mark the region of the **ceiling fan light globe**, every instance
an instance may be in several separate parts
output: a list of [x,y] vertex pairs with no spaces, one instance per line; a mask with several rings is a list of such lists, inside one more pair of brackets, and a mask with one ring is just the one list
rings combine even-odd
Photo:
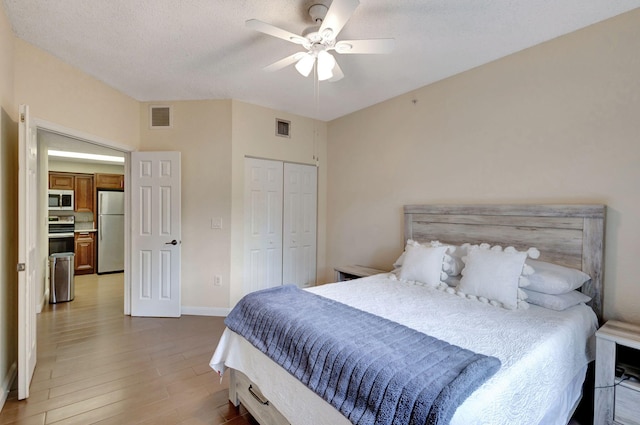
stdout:
[[331,54],[326,51],[322,51],[318,53],[318,63],[317,68],[318,76],[318,80],[323,81],[329,79],[333,77],[333,69],[336,64],[336,60]]
[[306,77],[309,75],[313,67],[315,61],[315,57],[310,54],[305,54],[295,65],[296,70],[302,75]]
[[323,81],[330,80],[332,77],[333,79],[333,72],[330,70],[326,72],[320,72],[320,70],[318,70],[318,79],[319,81]]

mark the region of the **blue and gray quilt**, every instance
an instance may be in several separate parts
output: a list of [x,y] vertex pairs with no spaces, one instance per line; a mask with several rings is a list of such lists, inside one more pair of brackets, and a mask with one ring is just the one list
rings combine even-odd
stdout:
[[300,289],[294,286],[282,286],[248,294],[240,301],[224,321],[227,327],[242,336],[338,410],[354,424],[399,425],[448,424],[456,409],[466,398],[501,367],[499,359],[475,353],[429,336],[397,323]]

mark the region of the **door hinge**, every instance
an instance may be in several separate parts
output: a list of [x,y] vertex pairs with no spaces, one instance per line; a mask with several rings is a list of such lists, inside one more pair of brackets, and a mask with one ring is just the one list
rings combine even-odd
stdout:
[[26,266],[25,263],[18,263],[17,266],[17,271],[19,272],[24,271],[26,270]]
[[25,121],[25,117],[24,113],[21,113],[20,116],[20,120],[23,124]]

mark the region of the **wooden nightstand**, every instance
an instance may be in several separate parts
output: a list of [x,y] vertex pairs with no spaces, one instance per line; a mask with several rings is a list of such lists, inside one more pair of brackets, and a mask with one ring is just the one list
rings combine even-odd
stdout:
[[351,265],[349,266],[340,266],[334,268],[336,274],[335,278],[337,282],[355,279],[369,276],[382,273],[386,273],[386,271],[368,267],[356,265]]
[[[594,424],[611,424],[640,425],[640,380],[616,377],[616,367],[622,366],[629,374],[640,375],[640,326],[616,321],[609,321],[596,332],[596,368],[594,402]],[[621,359],[620,351],[626,351],[627,359]],[[622,361],[632,363],[622,365]]]

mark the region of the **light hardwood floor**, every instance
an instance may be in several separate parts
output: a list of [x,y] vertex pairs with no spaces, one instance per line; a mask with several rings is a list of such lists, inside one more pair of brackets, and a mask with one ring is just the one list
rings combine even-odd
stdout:
[[123,274],[76,276],[75,281],[75,298],[72,302],[48,305],[38,317],[38,360],[28,400],[17,401],[17,391],[12,391],[0,414],[0,424],[120,424],[247,425],[256,423],[243,408],[237,409],[227,401],[228,376],[222,380],[209,368],[208,363],[224,327],[222,318],[194,316],[184,316],[178,319],[134,318],[123,315]]

